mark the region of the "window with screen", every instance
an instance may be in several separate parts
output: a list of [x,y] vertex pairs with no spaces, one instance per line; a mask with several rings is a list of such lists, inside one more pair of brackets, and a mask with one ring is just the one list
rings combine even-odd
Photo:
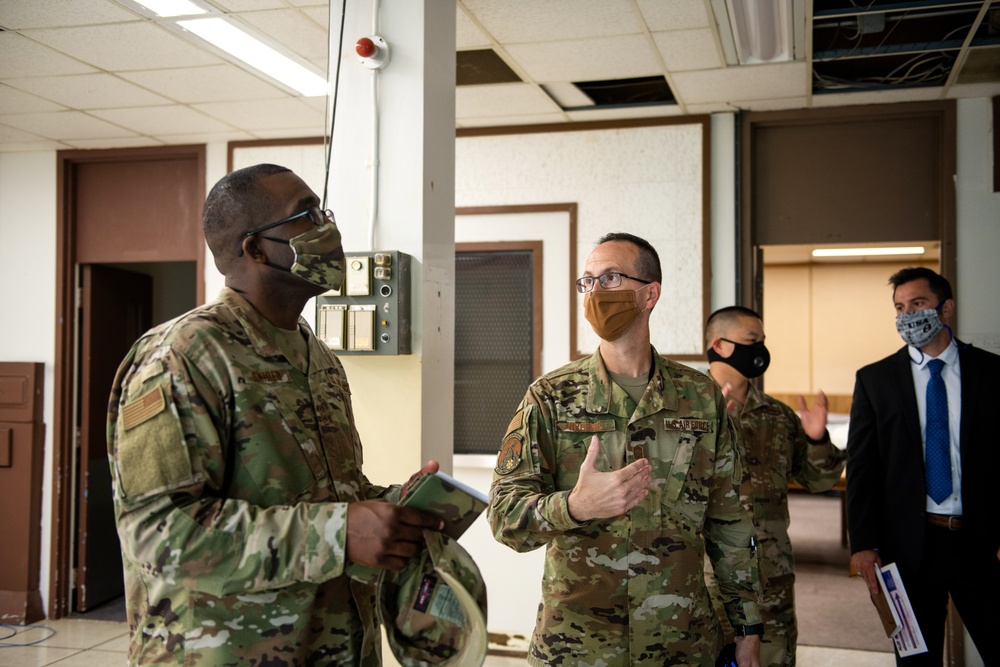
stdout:
[[534,280],[534,257],[530,250],[507,250],[503,251],[456,251],[455,316],[455,454],[495,454],[508,425],[529,384],[535,379],[534,303],[536,299]]

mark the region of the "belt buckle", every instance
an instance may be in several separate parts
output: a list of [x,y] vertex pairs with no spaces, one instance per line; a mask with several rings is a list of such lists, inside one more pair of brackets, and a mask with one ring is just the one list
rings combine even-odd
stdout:
[[949,515],[948,518],[947,526],[948,530],[953,531],[958,530],[958,528],[957,527],[953,527],[953,520],[957,518],[953,515]]

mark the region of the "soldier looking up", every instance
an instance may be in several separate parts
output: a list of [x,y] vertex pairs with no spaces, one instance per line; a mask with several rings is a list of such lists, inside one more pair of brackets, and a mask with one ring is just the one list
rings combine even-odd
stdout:
[[799,396],[800,419],[791,408],[758,390],[748,380],[764,374],[771,358],[764,344],[764,332],[761,319],[755,311],[737,305],[716,310],[708,319],[706,326],[707,355],[710,362],[709,373],[729,399],[729,412],[737,429],[737,447],[744,475],[741,495],[753,517],[759,548],[762,589],[760,610],[764,625],[761,653],[761,664],[771,667],[795,665],[797,631],[794,607],[794,561],[789,537],[788,486],[792,480],[811,492],[828,491],[837,483],[845,466],[846,452],[832,444],[827,429],[827,397],[820,391],[812,408],[807,409],[805,399]]
[[[122,545],[130,637],[128,664],[247,665],[280,664],[381,665],[372,587],[344,573],[352,564],[397,570],[422,549],[422,528],[441,529],[439,518],[385,501],[399,496],[400,488],[373,486],[362,472],[361,444],[355,426],[348,382],[340,362],[314,335],[300,314],[308,299],[343,283],[344,253],[332,214],[319,208],[320,200],[298,176],[281,166],[257,165],[228,174],[213,187],[206,201],[203,218],[205,237],[227,284],[216,300],[147,332],[136,343],[118,369],[109,406],[108,438],[118,530]],[[436,472],[438,463],[431,461],[420,472]]]
[[585,295],[585,315],[602,341],[594,354],[541,377],[530,386],[502,441],[487,514],[496,539],[519,552],[546,546],[542,599],[527,659],[531,665],[578,664],[617,666],[677,664],[714,666],[724,643],[723,631],[711,605],[702,570],[706,551],[718,574],[729,621],[737,629],[736,652],[739,667],[756,667],[762,626],[756,603],[759,591],[751,519],[740,503],[736,487],[741,475],[723,395],[710,377],[658,355],[650,344],[649,317],[661,296],[661,269],[656,251],[647,241],[627,233],[606,234],[587,258],[584,276],[575,283]]

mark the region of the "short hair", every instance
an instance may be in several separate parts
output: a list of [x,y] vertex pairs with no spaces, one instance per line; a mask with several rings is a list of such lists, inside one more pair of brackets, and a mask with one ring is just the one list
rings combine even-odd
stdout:
[[266,224],[282,202],[277,202],[272,195],[260,186],[260,181],[267,176],[292,171],[287,168],[272,164],[259,164],[231,172],[218,181],[208,194],[203,211],[203,228],[206,241],[215,258],[216,264],[222,271],[231,258],[238,255],[241,238],[246,231],[262,224]]
[[634,277],[655,282],[662,282],[662,275],[660,262],[658,254],[654,247],[646,240],[634,235],[623,232],[614,232],[602,236],[597,242],[595,247],[608,242],[627,242],[636,247],[639,252],[638,264],[636,270],[640,275]]
[[712,341],[720,337],[725,330],[737,323],[738,319],[742,317],[750,317],[762,321],[761,316],[755,311],[749,308],[742,306],[735,305],[721,308],[713,312],[707,319],[705,333],[706,343],[706,347],[711,346]]
[[947,279],[931,269],[924,267],[907,267],[896,272],[889,278],[889,282],[893,287],[893,297],[898,286],[922,279],[926,279],[932,292],[936,295],[940,303],[953,298],[952,287]]

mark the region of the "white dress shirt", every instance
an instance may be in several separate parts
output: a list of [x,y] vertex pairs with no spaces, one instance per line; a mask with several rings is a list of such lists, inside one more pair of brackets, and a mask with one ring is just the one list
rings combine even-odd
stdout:
[[[938,505],[927,495],[926,502],[926,511],[930,513],[957,516],[962,516],[961,487],[961,473],[959,440],[961,411],[961,379],[958,348],[953,339],[948,346],[937,358],[944,362],[941,373],[947,393],[952,484],[952,493]],[[911,368],[916,396],[923,448],[926,452],[926,393],[931,374],[927,364],[933,357],[925,354],[918,348],[909,346],[908,350],[912,364]]]

